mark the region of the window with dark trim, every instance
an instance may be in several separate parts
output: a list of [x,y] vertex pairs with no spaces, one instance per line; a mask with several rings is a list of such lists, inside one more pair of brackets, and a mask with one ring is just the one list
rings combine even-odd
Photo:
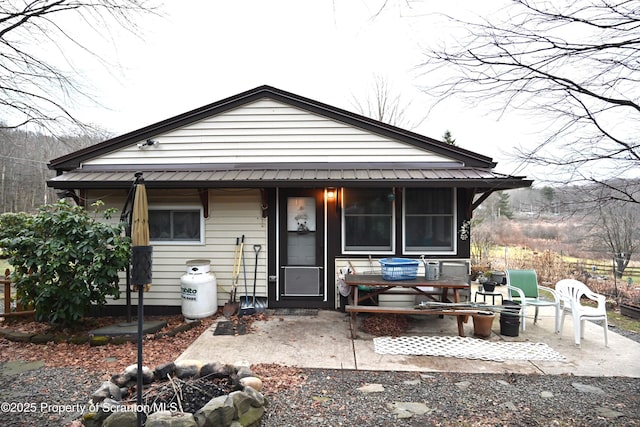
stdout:
[[455,205],[454,190],[450,188],[405,188],[404,193],[404,248],[406,252],[452,251],[454,247],[454,235]]
[[199,209],[173,209],[149,208],[149,226],[150,238],[152,241],[165,242],[201,242],[201,222],[202,214]]
[[[402,206],[396,206],[393,188],[344,188],[342,197],[343,217],[343,251],[348,252],[394,253],[397,244],[401,244],[403,253],[452,252],[455,248],[455,188],[405,188],[402,194]],[[396,210],[402,221],[402,244],[394,232],[396,222],[394,213]]]
[[345,251],[393,251],[394,227],[394,200],[392,188],[380,188],[352,189],[344,188],[342,201],[344,226],[343,243]]

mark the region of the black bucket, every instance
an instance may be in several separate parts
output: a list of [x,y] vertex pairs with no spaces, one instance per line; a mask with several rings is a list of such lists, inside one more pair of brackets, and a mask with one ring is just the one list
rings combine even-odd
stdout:
[[510,300],[503,300],[503,306],[500,317],[500,335],[515,337],[519,335],[520,321],[520,304]]

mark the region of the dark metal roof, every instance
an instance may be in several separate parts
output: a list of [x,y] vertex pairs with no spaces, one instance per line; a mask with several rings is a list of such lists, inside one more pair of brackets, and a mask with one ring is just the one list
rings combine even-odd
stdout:
[[[387,166],[363,165],[356,167],[349,165],[333,165],[324,167],[310,166],[293,168],[249,166],[209,169],[173,169],[144,171],[144,179],[149,188],[214,188],[231,187],[260,188],[284,186],[350,186],[354,187],[379,186],[431,186],[435,187],[448,186],[494,190],[527,187],[533,182],[522,177],[499,174],[488,169],[460,167],[456,168],[423,168],[398,166],[393,168]],[[101,188],[129,188],[134,179],[135,170],[78,170],[67,172],[48,181],[49,186],[60,189]]]
[[83,162],[137,143],[141,141],[212,116],[217,115],[246,104],[265,98],[271,99],[381,135],[398,140],[461,162],[466,166],[471,167],[492,168],[496,166],[492,158],[461,148],[342,109],[269,86],[264,85],[162,121],[58,158],[51,161],[48,166],[59,173],[79,168]]

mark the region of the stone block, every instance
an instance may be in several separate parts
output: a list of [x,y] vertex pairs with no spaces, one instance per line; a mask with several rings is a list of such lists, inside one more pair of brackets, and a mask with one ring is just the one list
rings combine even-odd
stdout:
[[206,363],[201,367],[199,377],[208,377],[219,378],[224,376],[220,374],[224,365],[218,362],[211,363]]
[[[249,394],[245,391],[239,391],[233,392],[229,395],[233,400],[234,405],[236,412],[236,418],[241,425],[248,426],[258,422],[262,417],[264,413],[264,407],[261,405],[264,404],[264,399],[262,395],[249,387],[245,389],[250,390]],[[260,395],[261,399],[260,400],[256,394]]]
[[245,377],[240,379],[240,384],[244,387],[250,387],[255,390],[257,391],[261,391],[263,387],[263,383],[262,383],[261,379],[253,376],[248,376],[250,377]]
[[10,330],[4,333],[5,338],[9,340],[9,341],[18,342],[30,342],[31,339],[35,334],[21,332],[21,331]]
[[133,335],[119,335],[121,336],[117,336],[111,337],[111,343],[116,345],[120,345],[128,343],[137,343],[137,336]]
[[90,337],[90,346],[100,346],[108,344],[110,341],[110,337],[106,336],[92,336],[94,337]]
[[265,406],[265,399],[263,395],[261,393],[249,386],[246,386],[243,391],[246,395],[248,395],[251,400],[250,402],[251,406],[256,407],[260,407]]
[[238,377],[242,379],[242,378],[249,377],[254,377],[254,374],[250,367],[244,366],[240,367],[239,366],[237,373]]
[[230,426],[234,418],[235,410],[233,400],[229,395],[223,395],[215,398],[211,400],[202,408],[195,413],[194,417],[199,427],[223,427]]
[[263,407],[258,408],[250,407],[246,411],[238,413],[238,417],[237,421],[244,427],[252,426],[254,425],[258,425],[261,419],[264,414],[265,410]]
[[55,335],[51,334],[38,334],[31,337],[30,342],[36,344],[44,344],[55,341]]
[[[147,366],[143,366],[142,369],[143,384],[150,384],[153,380],[153,372]],[[133,364],[124,369],[124,374],[129,375],[133,380],[137,379],[137,373],[138,369],[137,364]]]
[[73,336],[68,339],[68,342],[72,344],[79,344],[77,345],[88,343],[90,338],[88,335],[80,335],[78,336]]
[[157,366],[154,370],[154,377],[158,380],[163,381],[168,379],[168,375],[174,375],[176,368],[176,363],[170,362]]
[[100,410],[96,412],[88,412],[83,414],[82,419],[82,425],[85,427],[102,427],[104,421],[108,416],[112,414],[104,411]]
[[193,378],[199,375],[201,369],[203,365],[202,361],[188,360],[180,361],[175,363],[175,373],[178,378],[182,379],[186,379]]
[[114,375],[111,377],[111,381],[119,387],[123,388],[128,386],[130,382],[135,381],[135,378],[131,377],[131,375],[124,373],[122,374],[118,374]]
[[103,401],[104,399],[109,398],[119,401],[122,397],[120,388],[114,383],[109,381],[104,381],[98,390],[92,394],[91,399],[93,403],[98,403]]
[[82,422],[85,427],[102,427],[105,419],[114,413],[119,412],[114,409],[122,405],[121,403],[109,398],[105,398],[98,406],[96,412],[91,412],[85,413],[82,417]]
[[145,424],[145,427],[198,427],[193,414],[189,413],[174,412],[168,411],[159,411],[149,415]]
[[102,425],[104,427],[137,427],[137,413],[133,412],[114,412],[105,419]]

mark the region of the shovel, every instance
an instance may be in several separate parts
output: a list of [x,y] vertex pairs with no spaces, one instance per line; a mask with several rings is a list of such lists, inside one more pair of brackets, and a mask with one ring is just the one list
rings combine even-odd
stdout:
[[256,255],[255,262],[254,278],[253,289],[253,305],[254,309],[258,312],[264,312],[266,308],[266,303],[262,300],[256,298],[256,293],[257,273],[259,254],[261,250],[261,245],[257,244],[253,246]]
[[239,304],[235,299],[235,290],[232,289],[230,292],[230,299],[224,305],[222,311],[223,316],[227,318],[229,318],[236,314],[238,311]]
[[223,306],[222,313],[226,318],[229,318],[237,313],[239,308],[239,304],[236,300],[236,294],[237,282],[239,274],[240,262],[240,251],[239,240],[240,239],[236,238],[236,245],[234,251],[234,262],[232,276],[232,288],[231,288],[229,301]]
[[[250,302],[249,299],[247,284],[246,267],[243,246],[243,244],[241,248],[241,253],[243,272],[244,277],[245,295],[244,301],[241,304],[239,312],[239,316],[248,315],[253,315],[256,311],[253,303]],[[244,234],[242,237],[242,242],[244,242]]]

